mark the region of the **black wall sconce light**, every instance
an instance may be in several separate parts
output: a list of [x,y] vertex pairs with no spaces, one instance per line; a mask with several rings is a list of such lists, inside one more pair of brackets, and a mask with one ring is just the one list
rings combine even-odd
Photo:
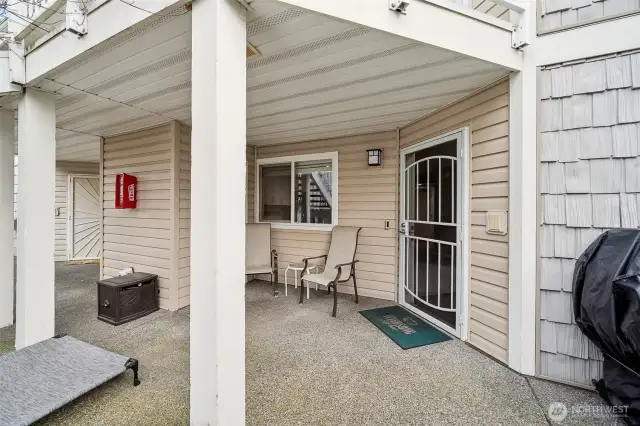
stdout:
[[368,148],[367,153],[368,166],[381,166],[382,162],[382,149],[369,149]]

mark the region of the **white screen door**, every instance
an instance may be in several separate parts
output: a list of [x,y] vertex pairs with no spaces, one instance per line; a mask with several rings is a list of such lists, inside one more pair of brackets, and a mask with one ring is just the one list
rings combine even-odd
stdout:
[[77,176],[71,175],[69,182],[68,217],[68,254],[69,260],[99,259],[100,255],[100,193],[99,176]]
[[461,245],[462,215],[462,170],[460,158],[462,143],[462,132],[429,141],[401,151],[401,224],[400,237],[401,249],[400,292],[399,299],[402,305],[456,336],[460,337],[461,275],[462,255]]

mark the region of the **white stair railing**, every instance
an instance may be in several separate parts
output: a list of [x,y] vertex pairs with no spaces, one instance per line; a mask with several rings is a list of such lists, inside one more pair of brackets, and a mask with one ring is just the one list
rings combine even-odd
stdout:
[[332,190],[326,187],[331,185],[331,181],[327,182],[324,180],[319,172],[312,172],[311,175],[314,182],[319,190],[331,208],[332,204]]

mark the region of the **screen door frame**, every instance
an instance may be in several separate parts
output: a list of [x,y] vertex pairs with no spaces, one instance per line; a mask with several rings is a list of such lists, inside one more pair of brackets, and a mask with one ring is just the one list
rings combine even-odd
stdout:
[[402,306],[424,318],[430,322],[464,341],[468,339],[468,326],[469,318],[468,281],[470,264],[469,260],[470,212],[470,196],[469,137],[469,129],[465,127],[423,141],[400,150],[400,219],[400,223],[405,222],[407,201],[406,196],[406,159],[407,155],[421,150],[456,140],[458,157],[457,178],[458,184],[457,205],[459,226],[458,224],[456,274],[457,289],[456,300],[456,325],[455,329],[429,315],[405,301],[405,284],[407,263],[406,254],[406,243],[408,239],[401,229],[398,234],[400,251],[400,256],[398,276],[398,301]]

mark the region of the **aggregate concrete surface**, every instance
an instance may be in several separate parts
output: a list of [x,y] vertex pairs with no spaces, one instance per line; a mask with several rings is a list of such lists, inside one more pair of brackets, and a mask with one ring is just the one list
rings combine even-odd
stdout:
[[[330,318],[332,298],[323,291],[315,292],[301,307],[297,302],[297,291],[274,298],[267,283],[255,281],[246,285],[246,425],[270,425],[539,425],[556,424],[546,416],[551,402],[564,402],[570,411],[562,425],[599,425],[624,424],[618,419],[600,415],[571,412],[573,406],[601,406],[604,402],[593,392],[521,376],[462,342],[454,340],[404,351],[357,312],[387,305],[391,302],[362,297],[358,306],[350,295],[339,295],[338,318]],[[118,353],[139,359],[141,385],[133,388],[131,373],[127,372],[41,420],[37,425],[169,425],[188,425],[189,408],[189,308],[174,312],[161,310],[138,320],[115,327],[96,319],[96,284],[99,266],[56,263],[56,330]],[[0,354],[12,350],[15,327],[0,328]]]

